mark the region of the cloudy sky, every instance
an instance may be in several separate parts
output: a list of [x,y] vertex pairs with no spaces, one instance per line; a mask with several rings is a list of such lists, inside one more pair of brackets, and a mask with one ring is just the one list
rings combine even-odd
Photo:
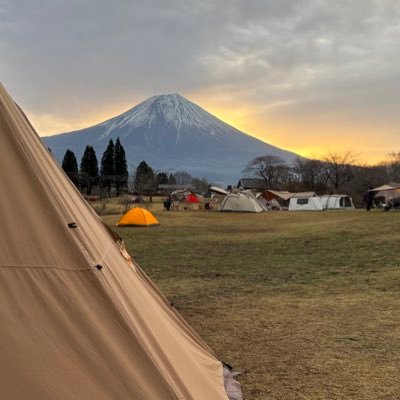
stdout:
[[122,112],[148,97],[157,94],[178,92],[239,129],[270,143],[306,155],[318,155],[331,151],[355,150],[367,161],[382,160],[389,151],[400,151],[400,1],[394,0],[80,0],[0,0],[0,79],[14,98],[23,108],[41,135],[59,133],[89,126]]

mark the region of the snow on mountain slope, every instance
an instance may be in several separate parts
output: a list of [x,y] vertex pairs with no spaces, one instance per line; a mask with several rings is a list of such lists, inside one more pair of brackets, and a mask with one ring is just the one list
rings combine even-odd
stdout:
[[268,144],[248,135],[225,123],[195,104],[176,93],[151,97],[124,113],[97,125],[79,131],[42,138],[46,145],[50,147],[57,159],[61,161],[66,149],[71,149],[80,158],[86,145],[91,144],[98,153],[99,160],[109,140],[119,137],[126,150],[128,162],[132,167],[144,159],[157,169],[170,170],[184,169],[195,176],[204,177],[222,183],[232,183],[238,180],[245,165],[254,157],[267,154],[279,156],[289,163],[296,155]]

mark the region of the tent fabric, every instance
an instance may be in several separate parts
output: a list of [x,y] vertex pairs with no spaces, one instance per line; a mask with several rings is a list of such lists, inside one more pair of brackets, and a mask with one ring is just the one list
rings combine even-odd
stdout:
[[274,199],[280,199],[286,201],[287,201],[294,197],[314,197],[316,196],[315,192],[300,192],[294,193],[286,191],[265,190],[267,191],[262,192],[261,196],[267,200],[270,201]]
[[314,192],[296,192],[295,194],[294,192],[290,198],[302,198],[317,197],[316,193]]
[[370,190],[370,191],[375,192],[387,191],[391,190],[395,190],[400,189],[400,186],[398,185],[392,185],[386,184],[381,186]]
[[200,202],[198,198],[194,194],[190,193],[186,196],[186,197],[184,201],[186,203],[198,203]]
[[226,195],[220,206],[219,210],[223,212],[251,212],[255,213],[262,212],[263,208],[258,202],[255,196],[249,191],[244,191],[237,193],[230,193]]
[[295,196],[291,198],[290,198],[288,210],[291,211],[323,211],[323,208],[319,198],[315,196]]
[[116,226],[138,226],[143,227],[156,226],[160,224],[156,217],[149,211],[141,207],[137,207],[129,210],[121,217]]
[[347,210],[355,208],[353,203],[352,198],[346,195],[332,194],[334,195],[324,195],[319,197],[319,199],[322,205],[323,209],[329,210],[340,209],[347,209]]
[[260,195],[268,201],[270,201],[274,200],[278,198],[282,200],[287,201],[292,197],[293,193],[291,193],[287,191],[280,191],[268,190],[264,192]]
[[162,295],[136,263],[128,261],[116,239],[111,236],[91,207],[87,204],[44,146],[28,121],[0,84],[0,178],[2,223],[0,229],[0,318],[2,325],[0,332],[0,379],[2,400],[20,400],[80,399],[91,400],[228,399],[225,387],[232,386],[224,378],[224,366]]
[[219,187],[213,186],[212,185],[209,189],[210,192],[214,192],[215,193],[224,195],[228,194],[228,190],[227,192],[226,190]]

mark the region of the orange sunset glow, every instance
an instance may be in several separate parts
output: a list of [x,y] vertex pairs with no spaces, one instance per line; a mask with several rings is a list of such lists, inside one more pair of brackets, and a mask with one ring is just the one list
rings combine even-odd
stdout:
[[[314,158],[322,157],[326,154],[333,151],[352,151],[358,154],[359,161],[368,164],[380,162],[385,159],[386,155],[396,148],[394,144],[377,141],[379,127],[369,126],[352,122],[340,121],[334,121],[326,124],[317,117],[313,120],[305,119],[280,119],[273,115],[264,114],[253,105],[240,105],[219,106],[216,101],[192,94],[190,99],[212,114],[241,131],[273,145],[292,151],[302,156]],[[83,119],[73,119],[65,120],[53,115],[38,115],[28,112],[30,119],[41,136],[46,136],[58,133],[69,132],[86,128],[105,121],[126,111],[137,103],[131,105],[125,104],[113,107],[109,110],[105,109],[101,112],[88,115]]]
[[[123,25],[104,23],[104,16],[118,11],[112,8],[106,13],[84,10],[72,31],[56,11],[43,8],[49,17],[46,21],[59,21],[56,25],[44,22],[39,13],[32,12],[21,17],[11,4],[3,27],[0,70],[4,84],[27,113],[40,135],[45,136],[87,128],[120,114],[154,95],[178,93],[234,127],[265,142],[307,157],[320,157],[331,151],[351,151],[357,153],[362,163],[370,164],[384,160],[388,153],[400,151],[400,115],[398,108],[400,101],[400,43],[399,6],[393,1],[365,0],[366,6],[353,2],[332,7],[329,2],[308,1],[299,2],[254,2],[251,6],[244,2],[220,4],[205,3],[191,6],[172,6],[166,14],[161,11],[164,7],[143,6],[138,14],[127,6],[117,19]],[[19,24],[23,26],[28,40],[21,40]],[[90,29],[97,24],[103,28],[95,33]]]

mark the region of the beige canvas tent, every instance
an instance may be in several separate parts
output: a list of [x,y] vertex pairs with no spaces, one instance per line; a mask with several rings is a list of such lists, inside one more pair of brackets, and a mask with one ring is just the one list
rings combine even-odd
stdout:
[[249,212],[256,213],[264,211],[263,207],[259,204],[255,196],[250,190],[246,191],[236,192],[238,193],[232,192],[227,194],[221,204],[220,203],[219,211],[224,212]]
[[229,399],[240,399],[240,391],[230,373],[167,301],[144,273],[129,257],[118,238],[112,235],[70,182],[45,148],[24,115],[16,106],[0,84],[0,210],[1,214],[0,235],[0,372],[1,398],[5,400],[48,400],[52,399],[73,400],[79,399],[94,400]]

